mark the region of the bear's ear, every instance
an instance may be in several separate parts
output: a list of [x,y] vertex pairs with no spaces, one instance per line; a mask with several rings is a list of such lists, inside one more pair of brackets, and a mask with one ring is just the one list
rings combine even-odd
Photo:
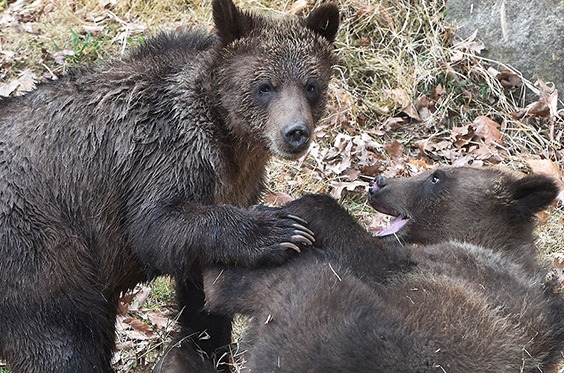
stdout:
[[334,41],[336,36],[339,24],[339,11],[337,5],[330,3],[325,3],[314,9],[305,20],[306,27],[312,30],[322,36],[330,42]]
[[556,198],[559,192],[559,188],[555,180],[548,176],[538,174],[525,176],[515,182],[514,197],[516,204],[518,210],[523,217],[527,218],[548,207]]
[[253,27],[253,20],[250,15],[238,9],[234,4],[232,0],[213,0],[212,8],[213,10],[213,17],[216,30],[217,33],[224,46],[248,34]]

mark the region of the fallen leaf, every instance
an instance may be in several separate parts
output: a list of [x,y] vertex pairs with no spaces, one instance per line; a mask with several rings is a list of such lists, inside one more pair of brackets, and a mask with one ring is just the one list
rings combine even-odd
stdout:
[[353,168],[346,169],[348,170],[343,171],[342,175],[346,176],[349,181],[354,181],[358,179],[361,173],[361,171],[357,169]]
[[330,183],[331,188],[330,195],[336,199],[340,199],[344,190],[354,191],[356,188],[361,187],[365,190],[368,190],[369,183],[363,181],[343,182],[334,181]]
[[416,167],[417,172],[420,172],[429,169],[430,167],[424,160],[418,159],[410,159],[408,163]]
[[521,87],[523,83],[522,79],[518,75],[511,71],[507,69],[501,69],[495,77],[500,83],[503,87],[510,89],[515,89]]
[[147,298],[151,290],[152,289],[148,286],[141,286],[141,288],[135,295],[135,296],[129,306],[129,311],[132,312],[138,311]]
[[475,132],[473,126],[469,124],[461,127],[454,127],[451,131],[451,137],[453,140],[453,144],[459,149],[469,144],[475,136]]
[[265,204],[272,206],[278,207],[283,205],[293,200],[294,198],[290,196],[290,195],[283,192],[271,192],[267,193],[264,199]]
[[406,122],[407,121],[403,118],[397,117],[391,117],[393,118],[388,118],[384,123],[387,129],[391,130],[395,130],[403,126]]
[[151,326],[148,325],[142,321],[132,317],[122,319],[124,323],[129,325],[136,330],[140,332],[144,333],[149,336],[153,334],[154,331]]
[[393,89],[387,89],[383,92],[385,96],[392,100],[395,106],[402,109],[407,108],[410,104],[409,96],[406,90],[402,88],[397,88]]
[[[435,103],[439,101],[446,92],[446,91],[442,86],[440,83],[431,91],[430,98],[431,100],[435,102]],[[425,105],[428,106],[430,105]]]
[[410,104],[401,111],[413,119],[417,121],[421,121],[422,119],[420,115],[413,105]]
[[152,324],[156,325],[159,330],[163,330],[165,329],[172,324],[172,320],[161,313],[150,313],[149,312],[148,317]]
[[20,77],[6,84],[0,85],[0,96],[6,96],[4,97],[13,96],[20,96],[26,93],[35,89],[35,85],[37,77],[31,70],[25,69],[20,75]]
[[475,30],[473,34],[466,39],[454,45],[453,49],[462,51],[466,51],[474,54],[479,53],[485,48],[484,43],[476,39],[477,35],[477,30]]
[[298,13],[307,7],[307,1],[305,0],[299,0],[289,5],[291,6],[287,8],[285,12],[287,14],[296,14]]
[[558,180],[562,180],[562,172],[557,164],[553,161],[549,159],[529,159],[526,161],[532,172],[536,174],[542,174],[550,176]]
[[404,149],[403,145],[396,140],[394,139],[392,142],[384,145],[384,148],[392,158],[401,158]]
[[497,129],[501,126],[498,123],[486,116],[479,116],[473,121],[472,126],[474,127],[476,135],[483,139],[486,145],[490,145],[492,142],[501,145],[502,143],[502,133]]

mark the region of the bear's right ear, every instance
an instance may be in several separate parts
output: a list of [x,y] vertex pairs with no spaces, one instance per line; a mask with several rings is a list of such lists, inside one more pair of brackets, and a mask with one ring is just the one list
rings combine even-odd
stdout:
[[330,3],[324,3],[313,10],[305,20],[306,26],[332,43],[335,39],[339,25],[339,11],[337,5]]
[[531,217],[536,213],[545,209],[555,200],[559,193],[559,188],[555,180],[551,177],[539,174],[534,174],[532,175],[528,175],[516,181],[513,195],[516,202],[517,208],[522,217],[527,218]]
[[234,4],[232,0],[213,0],[212,6],[213,12],[213,17],[216,31],[221,41],[224,46],[248,34],[253,27],[253,20],[250,15],[238,9]]

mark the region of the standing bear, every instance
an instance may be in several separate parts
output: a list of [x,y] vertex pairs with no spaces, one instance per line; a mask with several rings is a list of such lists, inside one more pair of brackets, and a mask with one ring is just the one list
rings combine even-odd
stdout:
[[241,11],[229,0],[213,0],[214,34],[191,29],[177,34],[163,33],[147,41],[127,57],[97,66],[80,68],[21,97],[0,99],[0,358],[6,360],[14,372],[112,372],[111,359],[114,343],[114,326],[119,294],[140,282],[165,274],[175,276],[183,336],[206,331],[210,337],[199,345],[206,353],[230,342],[230,319],[203,312],[202,268],[212,264],[251,266],[283,263],[293,250],[314,240],[300,218],[283,211],[248,208],[258,202],[264,184],[265,166],[272,155],[295,160],[307,150],[315,124],[323,114],[327,88],[335,58],[332,47],[339,21],[339,12],[334,4],[322,4],[307,17],[270,18]]
[[[283,210],[309,220],[316,237],[315,246],[280,267],[269,269],[210,269],[204,274],[207,308],[229,315],[239,313],[254,316],[240,347],[244,364],[241,371],[260,372],[359,372],[405,373],[438,372],[498,372],[502,373],[550,371],[561,360],[564,341],[564,307],[562,298],[543,287],[544,271],[538,260],[533,238],[534,214],[548,206],[559,193],[554,180],[541,175],[519,176],[499,169],[455,168],[441,167],[416,177],[387,181],[381,178],[371,189],[370,202],[380,210],[409,219],[403,226],[413,232],[433,226],[435,244],[415,246],[380,239],[369,234],[341,207],[328,196],[310,195],[289,203]],[[456,225],[457,220],[463,220],[465,225]],[[462,231],[452,233],[454,227]]]

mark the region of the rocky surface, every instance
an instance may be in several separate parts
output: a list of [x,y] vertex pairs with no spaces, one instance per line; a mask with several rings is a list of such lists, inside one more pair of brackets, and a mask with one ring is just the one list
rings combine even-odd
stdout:
[[564,93],[564,0],[447,0],[447,18],[458,27],[458,34],[463,38],[470,37],[477,29],[477,38],[485,44],[486,49],[482,51],[482,55],[509,65],[521,72],[525,78],[534,82],[538,79],[553,83],[559,91]]

